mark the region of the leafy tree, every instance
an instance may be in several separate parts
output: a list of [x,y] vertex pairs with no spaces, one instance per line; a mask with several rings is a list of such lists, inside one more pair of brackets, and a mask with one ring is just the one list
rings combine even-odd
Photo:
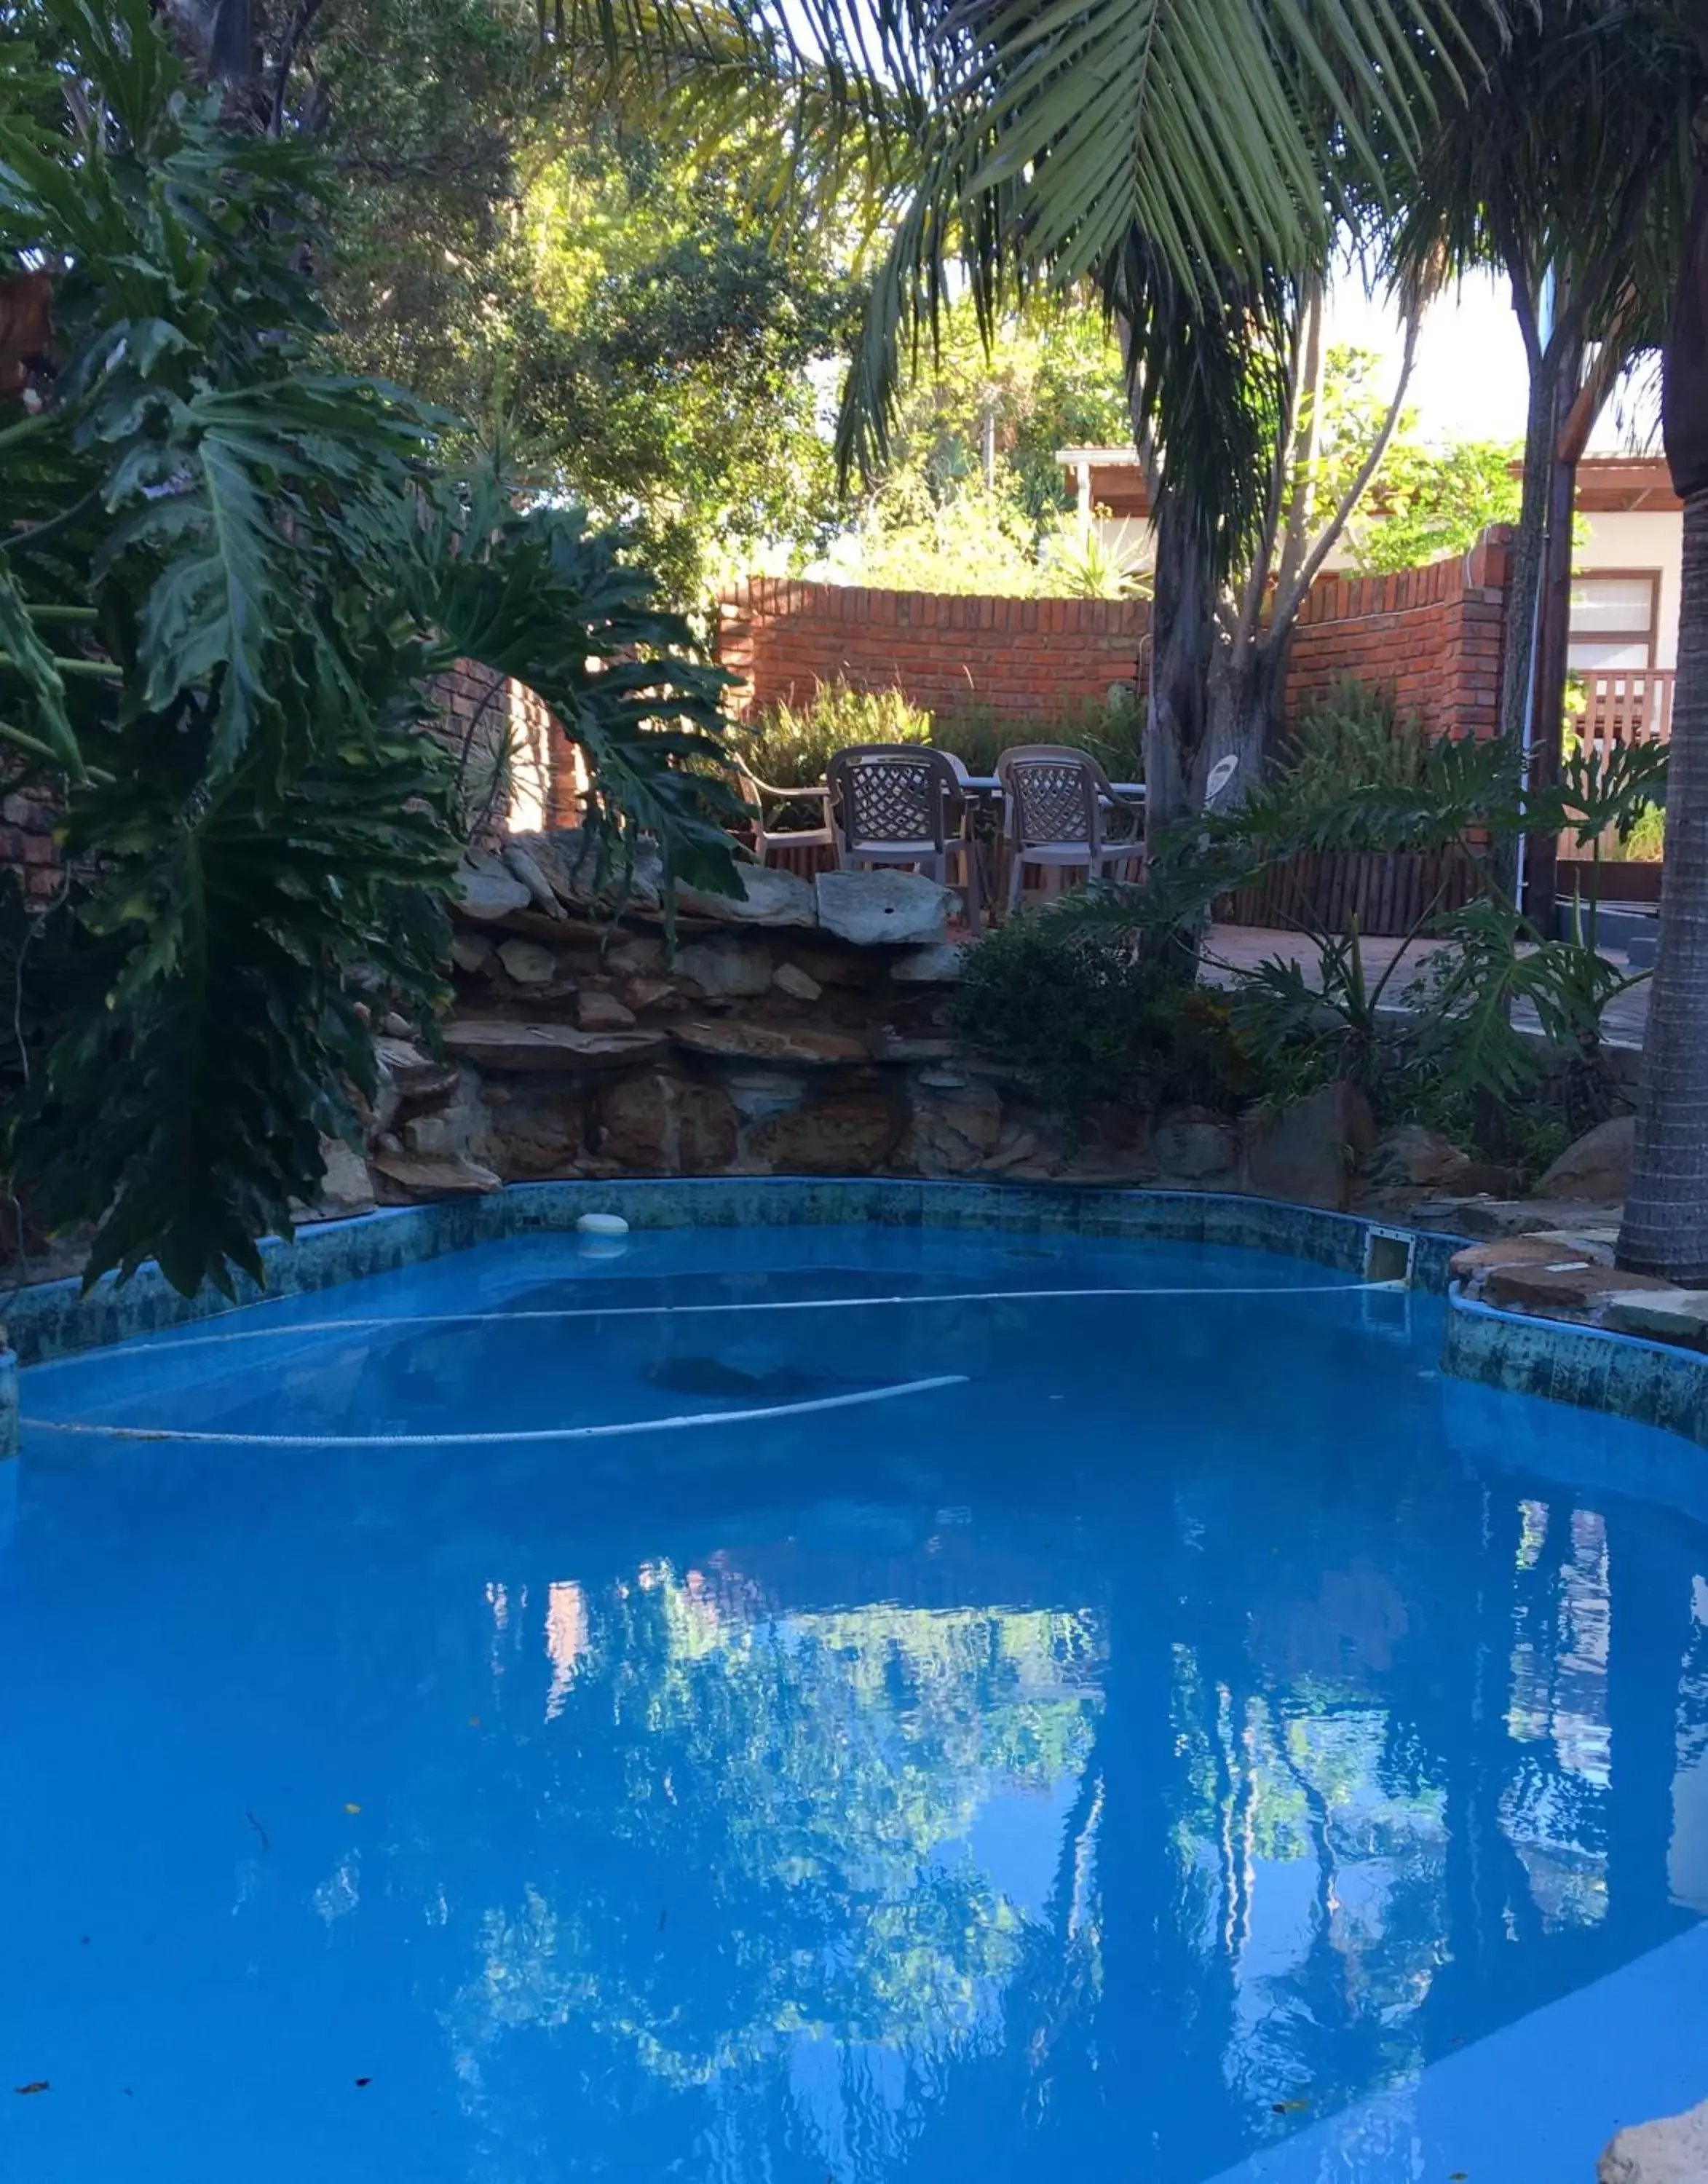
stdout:
[[1214,591],[1205,655],[1203,734],[1180,753],[1191,765],[1173,770],[1167,786],[1192,809],[1205,803],[1215,767],[1231,762],[1236,769],[1222,800],[1241,800],[1259,784],[1283,741],[1285,691],[1292,634],[1299,611],[1354,513],[1377,477],[1401,416],[1424,303],[1417,294],[1408,298],[1404,350],[1396,384],[1385,398],[1375,393],[1364,374],[1329,376],[1333,360],[1324,350],[1325,281],[1315,274],[1281,298],[1268,326],[1235,336],[1247,352],[1245,402],[1267,390],[1249,421],[1264,481],[1261,509]]
[[632,523],[648,557],[684,599],[748,570],[763,548],[781,546],[801,563],[824,545],[835,521],[836,485],[812,369],[845,349],[858,295],[826,230],[811,222],[784,231],[752,204],[752,171],[734,153],[703,159],[603,126],[587,147],[542,164],[526,192],[519,292],[504,315],[505,358],[497,392],[520,459],[534,476],[575,493],[607,518]]
[[455,856],[449,758],[422,727],[427,679],[465,655],[530,682],[585,747],[597,777],[593,825],[619,859],[648,828],[673,869],[714,888],[731,884],[717,672],[676,655],[688,632],[649,604],[649,582],[572,510],[520,511],[499,482],[437,472],[433,420],[380,383],[318,370],[314,348],[326,325],[306,272],[320,239],[307,220],[332,182],[310,145],[229,125],[170,50],[142,1],[45,0],[60,58],[63,108],[49,125],[31,82],[0,107],[0,248],[8,262],[54,265],[62,365],[51,402],[0,431],[11,527],[0,538],[0,735],[20,763],[62,782],[70,894],[55,974],[58,1031],[7,1118],[10,1184],[47,1226],[97,1225],[89,1275],[153,1255],[181,1290],[259,1270],[255,1238],[290,1229],[293,1204],[318,1195],[324,1133],[355,1134],[354,1096],[375,1087],[367,1006],[379,995],[427,1020],[438,997]]
[[490,429],[498,371],[516,296],[525,291],[526,265],[516,241],[532,145],[549,117],[577,111],[542,55],[533,0],[343,0],[332,9],[296,8],[287,20],[303,25],[286,57],[280,38],[272,73],[278,130],[313,136],[338,178],[327,206],[321,298],[336,329],[330,343],[345,369],[379,375]]
[[941,589],[946,568],[959,588],[1026,596],[1074,590],[1062,551],[1074,532],[1062,519],[1073,501],[1056,455],[1063,444],[1099,444],[1126,437],[1126,407],[1119,352],[1094,304],[1078,298],[1058,311],[1032,310],[1005,319],[987,346],[970,308],[946,311],[929,357],[921,357],[897,411],[883,467],[866,495],[855,530],[832,553],[833,564],[852,582],[910,589]]
[[780,220],[766,178],[775,135],[677,88],[662,98],[628,97],[614,25],[544,37],[533,0],[343,0],[335,9],[257,0],[175,0],[170,15],[182,45],[209,63],[217,22],[241,9],[251,26],[241,67],[227,66],[231,103],[271,133],[312,136],[336,172],[318,263],[330,352],[347,370],[380,376],[472,422],[483,441],[503,440],[524,476],[634,529],[639,550],[683,603],[751,562],[762,542],[807,559],[828,537],[836,494],[808,365],[846,348],[847,221],[839,216]]
[[1351,518],[1346,536],[1353,566],[1364,573],[1382,573],[1419,566],[1468,550],[1491,525],[1516,522],[1522,488],[1513,469],[1521,452],[1517,447],[1490,441],[1459,441],[1437,450],[1401,432],[1385,458],[1370,494]]
[[[935,313],[954,259],[987,318],[1012,292],[1093,281],[1122,336],[1135,443],[1153,468],[1158,530],[1147,802],[1160,829],[1201,801],[1209,751],[1209,666],[1216,639],[1218,594],[1274,530],[1274,457],[1303,416],[1287,378],[1338,216],[1370,189],[1398,179],[1427,113],[1452,18],[1421,4],[1359,11],[1296,10],[1284,22],[1242,4],[1192,7],[1152,0],[1053,19],[1044,35],[1017,8],[991,18],[975,54],[953,47],[953,26],[929,0],[899,0],[882,13],[896,69],[930,91],[947,51],[956,51],[956,94],[933,109],[918,142],[921,176],[879,274],[844,405],[843,447],[853,457],[882,443],[897,393],[899,335]],[[1089,75],[1121,92],[1086,103],[1076,89]]]

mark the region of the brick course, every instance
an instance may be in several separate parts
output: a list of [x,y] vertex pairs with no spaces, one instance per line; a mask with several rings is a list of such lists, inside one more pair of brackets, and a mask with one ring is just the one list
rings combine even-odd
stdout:
[[1415,713],[1431,733],[1489,736],[1497,731],[1510,554],[1509,531],[1496,526],[1465,555],[1381,577],[1321,577],[1301,611],[1294,635],[1288,682],[1289,711],[1348,677],[1393,688],[1401,711]]
[[[756,579],[740,584],[719,604],[718,656],[747,686],[739,702],[751,714],[780,703],[809,704],[816,687],[839,678],[867,691],[899,688],[917,705],[951,716],[974,710],[1040,722],[1107,697],[1112,685],[1142,681],[1148,665],[1148,603],[963,597]],[[1296,626],[1288,684],[1289,710],[1348,677],[1393,686],[1403,710],[1417,712],[1432,731],[1487,735],[1496,729],[1509,561],[1508,533],[1495,529],[1466,555],[1398,574],[1359,578],[1326,576],[1315,584]]]
[[916,704],[945,716],[982,711],[1015,720],[1050,718],[1107,699],[1112,686],[1135,682],[1151,622],[1147,603],[1015,599],[896,592],[756,578],[742,584],[720,603],[717,646],[720,660],[749,686],[740,701],[748,711],[763,710],[780,702],[808,705],[818,685],[841,678],[855,688],[875,692],[899,688]]

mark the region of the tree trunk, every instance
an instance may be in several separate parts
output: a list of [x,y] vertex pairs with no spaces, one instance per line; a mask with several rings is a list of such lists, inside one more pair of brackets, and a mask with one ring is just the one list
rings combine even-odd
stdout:
[[1500,697],[1500,732],[1515,747],[1521,743],[1531,695],[1533,630],[1547,524],[1549,453],[1553,442],[1555,380],[1544,364],[1536,367],[1530,383],[1524,453],[1521,509],[1510,549],[1510,574],[1507,595],[1507,632]]
[[1197,805],[1202,807],[1209,772],[1220,760],[1231,755],[1238,760],[1236,772],[1218,802],[1218,810],[1236,806],[1262,780],[1286,736],[1285,692],[1292,625],[1280,631],[1263,629],[1242,646],[1218,644],[1208,666],[1206,729],[1193,781]]
[[1618,1262],[1628,1268],[1694,1284],[1708,1284],[1708,168],[1700,167],[1678,294],[1664,357],[1663,430],[1675,487],[1684,500],[1682,599],[1657,961],[1650,993],[1631,1189],[1620,1237]]
[[1146,733],[1146,822],[1147,846],[1153,846],[1159,834],[1196,816],[1202,807],[1203,755],[1207,728],[1206,694],[1210,647],[1212,593],[1203,527],[1191,505],[1183,508],[1167,493],[1161,497],[1156,516],[1157,550],[1152,620],[1152,659]]
[[[1552,379],[1550,431],[1546,453],[1545,527],[1537,576],[1534,638],[1529,666],[1530,784],[1538,790],[1552,787],[1559,780],[1563,749],[1565,703],[1568,671],[1573,532],[1577,465],[1560,452],[1582,376],[1582,343],[1568,343]],[[1524,910],[1545,935],[1552,930],[1556,883],[1557,838],[1550,833],[1526,837]]]

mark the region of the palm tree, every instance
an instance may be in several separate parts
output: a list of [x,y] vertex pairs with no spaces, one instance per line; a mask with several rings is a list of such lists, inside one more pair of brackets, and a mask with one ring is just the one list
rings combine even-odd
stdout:
[[[1688,1284],[1708,1284],[1708,146],[1700,148],[1693,209],[1663,360],[1663,431],[1674,488],[1683,501],[1683,593],[1658,951],[1645,1039],[1632,1182],[1617,1251],[1621,1266]],[[1708,32],[1700,33],[1705,62],[1708,62]]]
[[[1394,265],[1414,278],[1488,265],[1504,276],[1526,353],[1529,384],[1522,504],[1515,547],[1501,702],[1501,732],[1531,751],[1530,778],[1542,787],[1559,777],[1566,679],[1577,461],[1619,375],[1635,354],[1660,345],[1689,202],[1689,117],[1704,89],[1683,0],[1633,8],[1621,0],[1538,0],[1514,12],[1510,27],[1477,22],[1478,61],[1464,101],[1445,107],[1406,190],[1390,246]],[[1532,837],[1527,906],[1542,927],[1552,919],[1553,837]]]
[[[1317,0],[1283,11],[1256,0],[1130,0],[1038,12],[1024,0],[976,7],[943,0],[712,0],[720,33],[746,47],[754,81],[811,81],[831,112],[851,91],[859,136],[882,143],[901,206],[846,384],[839,437],[845,465],[864,467],[882,457],[906,363],[961,286],[987,326],[1013,295],[1091,289],[1120,332],[1128,363],[1134,439],[1155,477],[1158,541],[1147,759],[1151,823],[1158,830],[1199,807],[1216,744],[1209,711],[1218,599],[1234,571],[1249,567],[1274,524],[1272,477],[1299,417],[1290,382],[1300,324],[1346,220],[1384,207],[1418,155],[1438,101],[1460,95],[1455,59],[1470,51],[1451,0],[1363,0],[1344,9]],[[617,38],[628,63],[650,49],[692,75],[700,12],[627,0]],[[567,34],[611,37],[609,0],[587,0]],[[1222,710],[1261,721],[1267,708],[1226,677]]]

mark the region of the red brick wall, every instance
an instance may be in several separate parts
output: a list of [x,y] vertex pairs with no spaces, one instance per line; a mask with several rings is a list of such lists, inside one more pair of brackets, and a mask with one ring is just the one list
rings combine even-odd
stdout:
[[[1022,599],[907,593],[762,579],[744,584],[720,604],[718,649],[723,662],[750,685],[738,699],[749,710],[786,699],[808,703],[817,683],[842,677],[860,688],[901,688],[918,705],[947,714],[978,710],[1041,723],[1106,697],[1112,684],[1133,682],[1149,632],[1146,603]],[[1320,579],[1298,619],[1288,683],[1290,708],[1348,677],[1393,687],[1402,709],[1417,712],[1430,729],[1488,735],[1497,725],[1510,533],[1494,529],[1467,555],[1386,577]],[[581,783],[574,750],[538,698],[516,683],[501,692],[489,671],[466,662],[434,686],[446,738],[459,749],[470,730],[489,753],[508,725],[546,760],[539,799],[551,824],[576,824]],[[47,899],[57,885],[52,800],[39,793],[4,794],[0,788],[0,866],[18,869],[32,899]]]
[[42,903],[52,898],[58,889],[60,875],[58,850],[53,832],[57,813],[53,799],[39,788],[5,793],[0,799],[0,868],[10,868],[18,873],[27,900]]
[[[720,604],[718,656],[749,687],[737,699],[746,711],[762,710],[781,700],[807,704],[817,685],[840,677],[858,688],[901,688],[917,705],[948,714],[985,708],[1000,716],[1042,719],[1105,697],[1111,684],[1134,680],[1150,627],[1147,604],[918,594],[764,579],[744,583]],[[1394,686],[1403,709],[1417,712],[1432,729],[1488,734],[1496,727],[1508,557],[1505,532],[1495,530],[1465,556],[1385,577],[1320,579],[1299,616],[1289,675],[1290,707],[1348,677]]]
[[1497,731],[1510,534],[1497,526],[1465,555],[1382,577],[1320,578],[1300,614],[1294,637],[1288,681],[1289,711],[1348,677],[1393,688],[1401,711],[1415,713],[1430,732],[1490,735]]
[[[507,730],[521,729],[523,745],[549,753],[550,766],[540,773],[540,800],[555,825],[578,824],[578,755],[541,700],[519,683],[503,684],[489,671],[466,660],[434,681],[428,694],[441,716],[437,733],[458,754],[472,735],[471,779],[477,783]],[[17,872],[30,900],[47,900],[58,889],[60,870],[53,830],[58,815],[56,799],[44,786],[8,792],[0,774],[0,870]],[[483,831],[490,838],[501,833],[505,812],[501,804]]]
[[858,688],[901,688],[916,704],[946,715],[985,710],[1000,717],[1047,719],[1107,697],[1111,684],[1133,682],[1150,616],[1147,603],[939,595],[758,579],[744,583],[719,604],[719,659],[750,686],[736,700],[746,710],[762,710],[782,700],[806,705],[818,685],[840,677]]

